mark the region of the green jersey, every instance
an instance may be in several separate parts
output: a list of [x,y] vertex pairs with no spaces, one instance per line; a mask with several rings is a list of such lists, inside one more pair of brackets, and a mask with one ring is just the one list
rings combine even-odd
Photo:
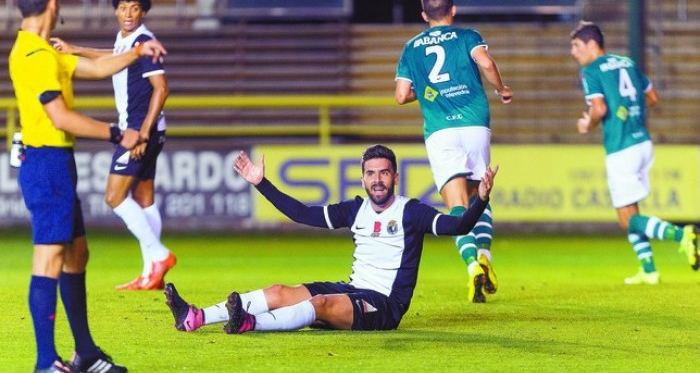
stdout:
[[607,54],[599,57],[591,63],[580,70],[580,75],[587,103],[593,98],[602,97],[605,101],[608,110],[602,121],[602,130],[604,146],[607,155],[617,152],[650,139],[646,124],[646,94],[651,88],[651,82],[637,67],[631,58]]
[[442,129],[458,127],[475,126],[490,127],[489,105],[482,84],[480,72],[476,63],[471,57],[472,50],[479,47],[488,47],[477,30],[446,26],[437,26],[428,29],[414,37],[405,44],[397,69],[396,78],[410,81],[418,99],[424,120],[424,135],[426,139],[433,133]]

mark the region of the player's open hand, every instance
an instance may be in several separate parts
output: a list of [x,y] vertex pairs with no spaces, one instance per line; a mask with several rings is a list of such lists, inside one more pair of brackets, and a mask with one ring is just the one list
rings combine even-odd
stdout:
[[135,130],[131,129],[126,129],[123,134],[122,137],[122,141],[121,139],[120,145],[126,149],[129,150],[133,148],[138,144],[139,140],[139,132]]
[[158,41],[154,39],[152,39],[138,45],[137,51],[140,56],[152,56],[152,61],[155,63],[162,60],[163,56],[167,55],[167,52],[163,45]]
[[495,177],[499,169],[497,164],[493,169],[489,166],[486,171],[482,177],[478,188],[478,192],[480,199],[484,201],[488,200],[491,191],[493,186]]
[[254,185],[258,185],[262,180],[264,176],[264,156],[261,156],[260,159],[259,164],[254,164],[250,159],[248,155],[245,151],[240,151],[238,155],[234,160],[234,170],[244,179],[250,183]]

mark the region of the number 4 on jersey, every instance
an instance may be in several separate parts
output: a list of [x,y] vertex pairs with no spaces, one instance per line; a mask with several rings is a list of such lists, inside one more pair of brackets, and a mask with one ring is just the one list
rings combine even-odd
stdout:
[[629,98],[633,102],[637,102],[637,91],[631,80],[631,79],[627,70],[622,67],[619,71],[619,93],[621,97],[625,97]]

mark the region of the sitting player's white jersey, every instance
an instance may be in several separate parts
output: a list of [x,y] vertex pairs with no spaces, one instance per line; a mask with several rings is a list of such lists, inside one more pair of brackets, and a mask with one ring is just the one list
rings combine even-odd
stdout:
[[423,246],[423,237],[426,232],[435,233],[435,222],[440,215],[437,211],[426,209],[416,200],[397,195],[395,201],[388,209],[378,213],[374,210],[368,198],[356,199],[350,203],[354,205],[348,210],[327,209],[329,228],[334,229],[330,222],[342,217],[332,214],[341,213],[355,214],[341,218],[351,223],[350,228],[354,235],[355,249],[350,284],[358,288],[374,290],[398,300],[403,304],[409,304],[416,284],[418,268]]
[[[160,61],[153,62],[150,57],[142,57],[124,69],[112,76],[116,105],[119,115],[119,127],[123,130],[130,128],[139,130],[148,112],[153,89],[148,77],[166,73]],[[113,51],[114,54],[120,54],[132,48],[138,43],[142,43],[156,38],[143,24],[127,37],[122,37],[121,31],[117,33]],[[164,117],[161,113],[156,124],[157,131],[164,131],[166,127]]]

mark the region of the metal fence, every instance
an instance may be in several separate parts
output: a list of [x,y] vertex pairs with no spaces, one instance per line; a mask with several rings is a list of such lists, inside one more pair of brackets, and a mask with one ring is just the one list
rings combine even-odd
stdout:
[[[299,95],[253,95],[249,96],[173,96],[168,98],[165,109],[193,109],[197,110],[217,108],[257,108],[261,109],[280,108],[316,108],[318,112],[318,122],[301,125],[273,125],[259,126],[255,125],[205,126],[171,126],[168,130],[169,136],[298,136],[306,135],[317,136],[319,144],[329,145],[333,135],[374,135],[387,136],[400,134],[420,138],[422,129],[419,125],[403,126],[368,125],[358,126],[338,126],[331,122],[331,110],[335,108],[348,108],[397,107],[395,100],[392,96],[349,96],[339,95],[335,96]],[[6,136],[8,149],[10,148],[12,135],[18,127],[17,123],[18,117],[15,99],[0,98],[0,110],[7,111],[7,121],[5,127],[0,127],[0,136]],[[114,108],[114,97],[101,97],[75,98],[74,107],[81,110]]]

